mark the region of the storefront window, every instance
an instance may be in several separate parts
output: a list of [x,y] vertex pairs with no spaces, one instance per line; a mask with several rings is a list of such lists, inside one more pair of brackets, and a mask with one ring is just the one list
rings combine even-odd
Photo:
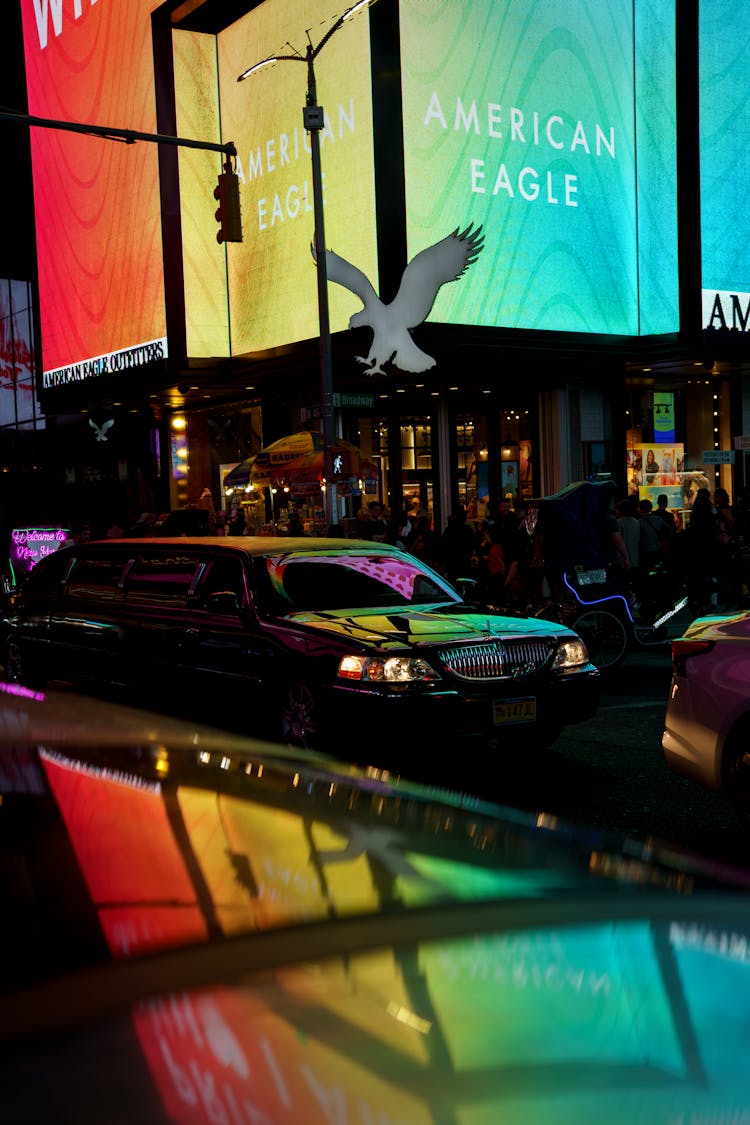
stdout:
[[364,505],[374,499],[384,505],[390,466],[388,434],[388,423],[386,418],[373,418],[360,417],[359,422],[359,444],[361,455],[371,461],[376,466],[378,478],[376,486],[370,485],[366,494],[361,498]]
[[456,448],[458,495],[459,501],[465,508],[470,519],[484,519],[489,515],[489,453],[487,441],[487,417],[472,414],[459,414],[456,419]]
[[501,497],[504,501],[508,501],[511,505],[515,505],[520,495],[520,443],[513,435],[508,435],[503,439],[500,452],[500,479]]
[[677,387],[666,390],[647,385],[633,383],[628,387],[626,468],[628,492],[656,503],[657,495],[667,494],[669,507],[687,524],[693,500],[699,488],[714,489],[721,485],[731,490],[731,470],[728,428],[728,391],[722,379],[697,378]]
[[530,410],[525,408],[503,410],[499,418],[500,434],[500,487],[501,497],[513,505],[531,499],[535,494],[533,447],[530,428]]
[[456,465],[459,502],[465,506],[470,519],[481,519],[488,517],[493,490],[499,490],[499,497],[510,502],[514,506],[523,499],[530,499],[534,494],[532,447],[529,426],[530,413],[527,409],[512,410],[508,409],[497,415],[461,414],[456,417]]
[[427,416],[418,418],[402,419],[400,428],[401,442],[402,471],[420,470],[432,470],[432,438],[430,421]]
[[405,510],[415,517],[417,512],[426,512],[432,523],[433,517],[433,496],[432,423],[429,415],[402,416],[399,423],[401,451],[402,503]]

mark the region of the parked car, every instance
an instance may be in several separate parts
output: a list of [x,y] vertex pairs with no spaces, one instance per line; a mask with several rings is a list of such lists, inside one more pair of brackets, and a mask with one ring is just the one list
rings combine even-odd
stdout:
[[698,617],[672,645],[673,673],[668,701],[662,745],[667,764],[674,771],[709,789],[726,793],[733,802],[741,820],[750,828],[750,760],[747,755],[750,738],[750,612],[742,611]]
[[607,1123],[621,1125],[746,1119],[749,1111],[747,1060],[750,1049],[750,872],[721,869],[650,840],[647,845],[462,796],[463,762],[456,761],[454,793],[423,789],[313,753],[259,743],[115,705],[0,683],[0,954],[0,1102],[3,1120],[16,1125],[50,1122],[196,1125],[473,1122]]
[[372,745],[383,757],[398,743],[399,762],[410,745],[415,758],[426,758],[431,736],[452,755],[455,738],[496,738],[509,755],[520,743],[528,750],[551,743],[564,726],[591,717],[598,700],[598,675],[579,636],[566,627],[540,620],[507,617],[466,603],[450,583],[408,553],[381,543],[302,538],[225,537],[110,540],[65,547],[37,565],[13,600],[7,617],[4,651],[8,679],[35,687],[59,678],[89,685],[116,685],[192,712],[203,704],[211,715],[240,711],[247,731],[295,745],[323,745],[355,758]]

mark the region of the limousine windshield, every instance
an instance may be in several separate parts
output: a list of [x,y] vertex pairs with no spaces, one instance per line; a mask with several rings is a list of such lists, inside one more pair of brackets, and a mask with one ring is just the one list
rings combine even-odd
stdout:
[[296,554],[258,559],[258,584],[263,611],[275,616],[286,616],[295,612],[418,606],[439,604],[460,605],[461,599],[457,592],[437,575],[425,570],[412,558],[364,553],[306,555]]

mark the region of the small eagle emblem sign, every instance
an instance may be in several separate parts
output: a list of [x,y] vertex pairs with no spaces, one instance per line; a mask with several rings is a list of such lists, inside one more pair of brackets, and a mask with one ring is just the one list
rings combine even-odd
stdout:
[[442,240],[416,254],[406,267],[395,299],[389,305],[382,302],[368,279],[360,269],[329,249],[325,252],[328,279],[348,289],[359,297],[365,307],[350,318],[349,328],[366,326],[372,329],[373,337],[368,356],[355,358],[366,366],[365,375],[385,374],[383,365],[390,361],[404,372],[421,373],[435,366],[436,360],[416,346],[410,332],[427,318],[442,284],[460,279],[477,258],[484,245],[481,225],[474,230],[473,223],[461,231],[457,228]]
[[98,426],[94,420],[90,418],[89,421],[89,425],[95,430],[95,440],[99,442],[107,441],[107,433],[114,424],[114,419],[110,419],[103,422],[101,426]]

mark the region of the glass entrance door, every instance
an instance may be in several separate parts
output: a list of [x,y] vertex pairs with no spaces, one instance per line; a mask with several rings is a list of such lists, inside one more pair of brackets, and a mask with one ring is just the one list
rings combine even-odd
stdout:
[[401,464],[402,496],[404,510],[414,518],[418,512],[427,513],[432,527],[434,519],[433,453],[432,448],[433,437],[431,420],[428,415],[401,417],[399,428],[401,447]]

